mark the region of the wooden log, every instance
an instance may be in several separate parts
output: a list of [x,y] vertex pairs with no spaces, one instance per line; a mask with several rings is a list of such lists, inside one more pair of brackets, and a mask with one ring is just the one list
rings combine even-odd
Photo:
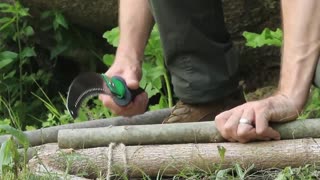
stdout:
[[[69,124],[40,129],[32,131],[25,131],[24,133],[27,137],[29,141],[31,146],[35,146],[43,144],[57,142],[58,131],[64,129],[69,129],[92,128],[98,127],[117,126],[127,125],[146,124],[157,124],[162,123],[163,119],[170,114],[170,109],[161,109],[163,110],[151,111],[147,112],[143,114],[131,117],[122,117],[122,116],[105,119],[95,120],[85,122]],[[4,135],[0,137],[0,142],[1,144],[12,135]]]
[[[69,170],[69,174],[73,175],[78,174],[87,174],[90,179],[96,177],[100,174],[104,175],[108,173],[108,164],[111,159],[111,164],[109,168],[114,174],[122,174],[127,172],[129,177],[142,177],[142,172],[150,176],[155,176],[159,173],[168,176],[174,175],[185,169],[194,170],[215,171],[214,164],[221,164],[222,169],[232,167],[235,163],[239,163],[243,168],[248,167],[253,164],[256,170],[271,168],[283,168],[287,166],[296,167],[303,166],[307,164],[319,164],[320,160],[320,139],[310,139],[281,140],[279,141],[253,142],[247,144],[233,143],[218,143],[196,144],[189,144],[130,146],[122,147],[119,145],[114,147],[110,156],[109,147],[102,147],[74,150],[60,150],[56,144],[47,145],[46,151],[38,150],[39,155],[30,161],[29,165],[32,171],[40,171],[37,169],[39,160],[46,166],[63,172],[67,167]],[[226,149],[224,160],[222,160],[218,150],[219,147]]]
[[42,0],[21,0],[22,4],[30,8],[33,16],[37,17],[43,12],[47,10],[58,10],[64,14],[68,20],[73,24],[78,25],[92,31],[94,31],[102,35],[103,32],[117,25],[118,19],[118,0],[94,0],[90,1],[84,0],[54,0],[50,1]]
[[[60,130],[58,134],[58,143],[60,148],[83,148],[105,146],[112,142],[119,143],[123,143],[127,145],[152,144],[166,144],[189,143],[200,143],[221,142],[225,141],[215,127],[214,121],[210,121],[206,122],[197,122],[189,123],[167,124],[142,125],[128,126],[119,126],[98,128],[82,129],[68,129]],[[271,126],[281,133],[281,139],[292,139],[312,137],[316,138],[320,138],[320,132],[319,134],[320,124],[319,119],[309,119],[307,120],[298,120],[281,124],[272,124]]]

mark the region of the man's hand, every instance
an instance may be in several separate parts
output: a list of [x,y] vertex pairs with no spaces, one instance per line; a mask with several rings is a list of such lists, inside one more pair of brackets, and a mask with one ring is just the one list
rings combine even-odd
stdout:
[[[119,58],[115,60],[114,64],[111,67],[106,73],[107,77],[118,76],[122,77],[126,82],[128,87],[128,88],[133,90],[139,88],[139,81],[141,77],[141,66],[140,61],[130,59],[127,57],[119,57]],[[107,108],[108,108],[114,113],[118,115],[129,116],[131,116],[144,113],[146,109],[148,102],[148,98],[147,94],[144,92],[135,97],[135,99],[131,103],[124,107],[119,106],[115,104],[111,97],[106,95],[100,95],[99,98]]]
[[[141,78],[141,66],[145,47],[152,28],[154,24],[154,20],[149,8],[148,0],[120,0],[119,9],[119,24],[120,30],[119,45],[116,54],[116,58],[113,64],[110,69],[105,74],[110,77],[115,76],[120,76],[126,81],[128,88],[134,90],[139,88],[139,82]],[[125,107],[121,107],[115,104],[111,98],[107,96],[103,95],[99,97],[103,104],[107,107],[114,113],[118,115],[131,116],[143,113],[146,109],[148,102],[148,98],[146,93],[141,93],[135,97],[132,103],[131,103]],[[136,21],[131,21],[134,19]]]
[[[244,104],[222,113],[216,116],[215,121],[216,126],[219,131],[224,138],[229,141],[234,142],[246,143],[246,142],[258,140],[280,140],[280,134],[271,127],[269,126],[269,122],[274,121],[279,122],[283,122],[295,119],[298,115],[298,112],[292,101],[290,99],[283,95],[278,94],[262,100],[250,102]],[[250,123],[240,123],[240,119],[247,119]]]

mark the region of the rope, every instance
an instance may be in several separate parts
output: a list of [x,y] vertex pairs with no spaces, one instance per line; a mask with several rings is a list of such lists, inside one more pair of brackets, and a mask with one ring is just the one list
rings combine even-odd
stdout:
[[106,180],[110,180],[111,174],[111,170],[112,170],[111,166],[112,162],[112,152],[115,145],[116,144],[112,142],[112,143],[109,144],[108,151],[108,157],[107,155],[108,159],[107,157],[108,161],[107,170],[107,175]]
[[106,180],[110,180],[112,172],[112,161],[113,153],[112,155],[113,149],[115,149],[118,145],[122,153],[123,164],[124,170],[124,174],[126,178],[128,175],[127,159],[126,152],[126,146],[122,143],[121,143],[117,145],[115,143],[111,142],[109,145],[108,150],[108,156],[107,158],[108,162],[107,169],[107,173]]
[[128,177],[128,169],[127,164],[126,147],[123,143],[119,143],[121,144],[119,145],[122,151],[122,157],[123,161],[124,173],[125,177]]

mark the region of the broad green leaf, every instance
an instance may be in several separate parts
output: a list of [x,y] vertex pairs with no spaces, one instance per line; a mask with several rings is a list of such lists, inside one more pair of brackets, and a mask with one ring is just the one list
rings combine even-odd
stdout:
[[55,58],[62,53],[68,49],[68,45],[66,44],[60,44],[58,45],[51,50],[50,54],[50,58],[51,60]]
[[61,26],[65,28],[66,29],[68,29],[68,24],[66,20],[63,15],[59,12],[56,12],[55,15],[54,23],[55,22],[57,27],[55,28],[57,29],[58,26]]
[[162,86],[162,79],[160,78],[158,78],[152,81],[153,88],[154,87],[156,89],[160,90]]
[[11,122],[10,119],[6,118],[2,120],[0,120],[0,125],[10,125]]
[[268,28],[265,28],[262,32],[261,34],[254,33],[245,31],[244,33],[243,31],[243,36],[245,37],[247,42],[246,43],[247,46],[255,48],[264,46],[266,45],[271,46],[275,46],[280,47],[282,44],[282,33],[281,29],[278,28],[276,31],[272,31]]
[[13,167],[14,163],[14,158],[15,152],[12,152],[11,149],[14,149],[14,143],[12,139],[13,138],[10,138],[3,143],[2,143],[0,151],[0,157],[1,175],[4,172],[5,168],[9,168]]
[[34,126],[31,126],[27,125],[26,128],[27,131],[32,131],[38,129]]
[[10,51],[2,51],[4,52],[0,52],[0,61],[4,59],[16,59],[18,56],[18,54],[14,52]]
[[148,97],[149,98],[157,94],[158,93],[160,92],[156,89],[154,88],[153,88],[151,83],[148,83],[145,89],[146,93],[147,91]]
[[1,18],[0,19],[0,24],[2,24],[6,23],[13,20],[12,19],[12,18],[7,17],[3,17]]
[[103,34],[103,38],[107,39],[107,42],[113,46],[116,47],[118,47],[119,41],[119,28],[117,27],[115,28],[111,29],[113,30],[108,31]]
[[36,54],[33,47],[32,48],[30,47],[25,47],[20,54],[20,58],[22,59],[36,56]]
[[23,29],[24,33],[24,35],[28,37],[34,35],[34,31],[32,27],[30,26],[28,26]]
[[45,12],[41,13],[40,18],[42,20],[46,19],[47,18],[52,15],[53,12],[51,11],[43,11]]
[[0,9],[9,8],[13,6],[7,3],[0,3]]
[[149,73],[151,77],[151,79],[152,81],[157,79],[164,75],[165,71],[166,70],[162,67],[158,66],[159,67],[152,68],[152,73]]
[[115,58],[115,56],[114,55],[106,54],[103,56],[103,63],[108,66],[110,67],[113,63]]
[[19,143],[22,144],[24,148],[28,148],[29,146],[29,141],[27,137],[23,132],[12,127],[8,125],[0,125],[0,129],[3,130],[4,130],[11,135],[16,138]]
[[12,63],[14,60],[15,59],[3,59],[1,60],[0,61],[0,69],[1,69]]

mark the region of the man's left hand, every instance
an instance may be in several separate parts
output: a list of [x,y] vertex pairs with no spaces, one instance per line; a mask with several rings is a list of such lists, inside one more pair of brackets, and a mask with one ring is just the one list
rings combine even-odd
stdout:
[[280,134],[271,127],[269,126],[269,122],[284,122],[296,119],[299,113],[295,107],[291,99],[281,94],[278,94],[262,100],[256,101],[248,102],[240,106],[234,108],[230,110],[223,112],[216,116],[215,121],[216,127],[224,138],[229,141],[234,142],[246,143],[250,141],[263,140],[280,140]]

